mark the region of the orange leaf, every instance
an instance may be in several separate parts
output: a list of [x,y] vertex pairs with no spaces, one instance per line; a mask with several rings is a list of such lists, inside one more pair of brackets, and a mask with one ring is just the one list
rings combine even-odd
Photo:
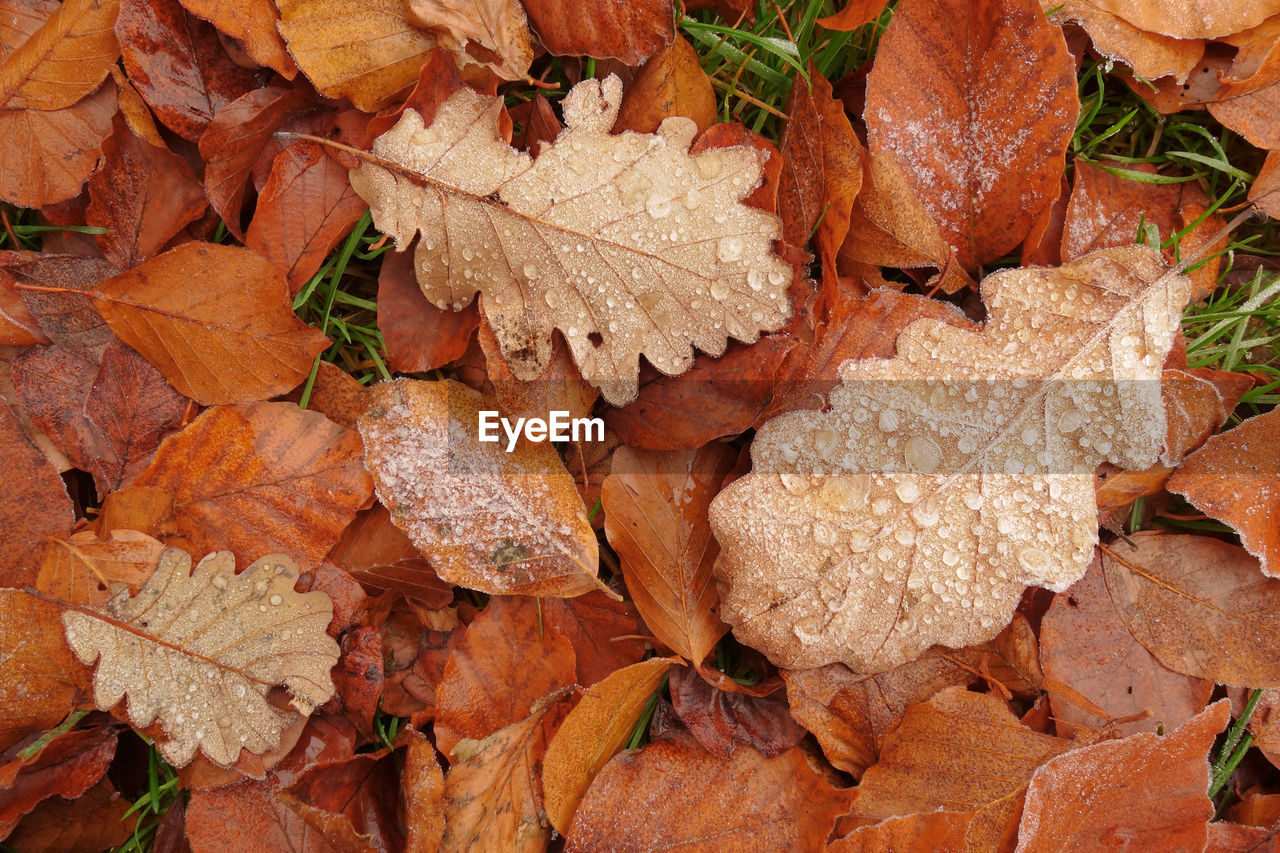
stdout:
[[143,533],[131,530],[113,530],[105,540],[86,529],[64,538],[49,538],[42,548],[39,574],[35,586],[42,592],[69,602],[94,606],[104,605],[112,593],[111,584],[125,584],[133,594],[152,574],[164,547],[159,541]]
[[565,719],[548,746],[544,760],[542,777],[546,799],[545,808],[552,826],[562,834],[567,834],[575,811],[594,778],[608,761],[623,748],[646,705],[660,685],[674,658],[653,658],[616,671],[589,689]]
[[1207,514],[1236,528],[1247,550],[1260,560],[1263,573],[1273,577],[1280,577],[1280,459],[1274,450],[1280,438],[1280,410],[1272,411],[1248,420],[1234,429],[1209,439],[1200,449],[1188,456],[1168,485],[1169,490],[1182,495]]
[[34,581],[34,572],[30,567],[30,556],[42,538],[48,535],[62,535],[69,531],[75,519],[72,504],[58,472],[45,456],[26,436],[20,423],[7,406],[0,402],[0,454],[9,482],[0,493],[0,549],[0,587],[24,586]]
[[359,514],[347,528],[329,556],[332,561],[365,586],[375,591],[396,590],[433,608],[444,608],[453,601],[453,587],[440,580],[426,560],[422,558],[407,537],[393,522],[387,509],[379,503],[370,510]]
[[0,159],[0,199],[21,207],[39,207],[68,199],[76,195],[97,163],[102,142],[112,132],[112,119],[117,109],[117,96],[114,82],[107,82],[96,91],[69,107],[54,111],[32,110],[0,110],[0,138],[5,141],[6,156]]
[[531,23],[549,52],[556,55],[585,55],[597,58],[616,58],[628,65],[636,65],[673,41],[675,35],[670,0],[606,0],[592,4],[589,16],[584,14],[581,5],[570,0],[525,0],[524,4]]
[[886,6],[886,0],[851,0],[838,12],[832,15],[816,19],[816,23],[825,28],[831,30],[846,32],[851,32],[878,18]]
[[1129,0],[1094,0],[1094,5],[1101,10],[1122,18],[1137,28],[1178,38],[1193,38],[1227,36],[1258,24],[1277,12],[1275,0],[1235,0],[1226,4],[1210,0],[1189,0],[1177,14],[1170,14],[1168,8],[1157,2],[1133,2]]
[[461,311],[438,308],[427,299],[417,282],[414,271],[413,252],[386,252],[378,277],[378,324],[384,336],[389,368],[401,372],[422,372],[435,369],[458,359],[464,354],[480,322],[478,304],[474,302]]
[[64,642],[60,608],[17,589],[0,589],[0,751],[31,733],[52,728],[72,710],[78,689],[74,673],[85,671]]
[[136,486],[167,488],[173,501],[154,534],[165,542],[201,554],[222,548],[232,551],[246,565],[266,553],[284,552],[306,571],[318,564],[368,498],[373,487],[362,466],[359,436],[317,413],[298,409],[293,404],[264,402],[234,407],[214,407],[160,446],[153,463],[137,478]]
[[1259,576],[1257,563],[1242,548],[1208,537],[1143,532],[1130,536],[1131,545],[1120,541],[1104,548],[1102,559],[1108,588],[1117,611],[1134,637],[1169,669],[1218,683],[1239,686],[1280,686],[1280,612],[1273,605],[1280,593],[1280,580]]
[[634,607],[630,602],[618,600],[602,591],[595,591],[569,599],[542,599],[541,606],[544,625],[557,631],[569,640],[575,651],[578,684],[591,686],[616,670],[640,661],[646,655],[646,641],[639,635],[643,632]]
[[876,824],[859,828],[829,845],[826,850],[830,853],[873,853],[919,851],[931,851],[935,853],[956,853],[965,849],[964,842],[973,814],[940,811],[890,818]]
[[606,536],[620,557],[626,585],[644,621],[662,643],[698,667],[728,628],[714,614],[717,598],[711,570],[720,549],[711,534],[706,510],[736,460],[737,453],[725,444],[713,443],[697,451],[651,452],[622,447],[614,454],[613,471],[602,486]]
[[632,130],[644,133],[654,133],[665,118],[672,116],[685,116],[696,123],[699,134],[716,123],[716,99],[711,83],[700,63],[697,52],[683,37],[676,35],[669,45],[648,59],[638,70],[625,91],[613,132]]
[[1033,853],[1070,849],[1097,850],[1113,845],[1118,837],[1140,835],[1145,850],[1203,850],[1206,842],[1206,824],[1215,811],[1206,793],[1209,784],[1207,752],[1230,718],[1228,704],[1221,700],[1166,737],[1143,733],[1078,749],[1052,759],[1037,770],[1029,785],[1018,838],[1018,850]]
[[157,367],[181,393],[207,405],[254,401],[282,393],[301,383],[309,373],[313,359],[329,345],[327,337],[304,324],[290,309],[287,290],[279,272],[257,253],[235,247],[193,242],[183,245],[107,281],[91,294],[97,308],[113,331]]
[[1060,30],[1048,23],[1037,0],[943,0],[904,0],[883,36],[867,86],[866,116],[870,152],[893,151],[906,176],[966,269],[982,265],[1012,250],[1025,237],[1041,210],[1054,199],[1079,108],[1073,62]]
[[297,68],[288,54],[278,30],[279,15],[271,0],[179,0],[188,12],[211,23],[221,32],[243,45],[246,52],[257,62],[291,80],[297,75]]
[[444,823],[442,803],[444,792],[443,774],[434,747],[428,738],[412,729],[406,729],[404,734],[408,739],[401,782],[402,799],[406,818],[406,852],[411,853],[426,853],[438,850],[444,834]]
[[[118,0],[69,0],[53,7],[36,31],[5,56],[0,67],[0,109],[36,109],[44,111],[60,110],[71,106],[99,87],[120,54],[113,28],[119,4]],[[19,14],[25,18],[39,11],[49,11],[49,7],[32,4],[26,8],[6,6],[6,13],[14,17],[7,25],[23,31],[28,28],[18,23]],[[6,43],[17,34],[6,33]]]

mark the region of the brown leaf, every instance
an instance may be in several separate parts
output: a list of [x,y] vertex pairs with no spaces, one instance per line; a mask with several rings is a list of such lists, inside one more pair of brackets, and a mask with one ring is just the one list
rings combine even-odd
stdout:
[[543,622],[538,599],[495,595],[467,629],[461,641],[452,650],[436,693],[435,741],[438,749],[446,756],[453,754],[461,739],[480,740],[527,717],[534,703],[551,692],[575,683],[575,654],[570,642]]
[[232,551],[245,563],[268,551],[283,551],[307,570],[318,564],[371,494],[371,482],[362,467],[359,436],[316,413],[302,410],[291,404],[266,402],[237,407],[214,407],[160,446],[153,463],[137,478],[136,485],[165,488],[172,502],[154,532],[161,540],[202,553],[221,546]]
[[203,189],[187,162],[163,147],[158,148],[136,136],[122,118],[116,120],[114,133],[102,144],[103,166],[89,179],[88,188],[91,201],[86,212],[86,224],[109,229],[109,233],[97,235],[96,240],[106,259],[122,269],[131,268],[159,253],[166,244],[187,225],[199,218],[208,206]]
[[0,158],[0,199],[21,207],[40,207],[74,197],[96,165],[103,140],[111,133],[113,117],[117,109],[116,86],[108,81],[96,91],[69,107],[54,111],[32,110],[0,110],[0,135],[5,141],[7,156]]
[[0,493],[0,528],[5,532],[0,538],[0,586],[25,586],[34,580],[31,557],[38,543],[47,535],[63,535],[69,531],[75,518],[72,504],[58,472],[45,456],[25,435],[19,422],[6,405],[0,404],[0,457],[4,462],[9,483]]
[[1270,151],[1248,193],[1248,200],[1255,203],[1264,213],[1273,218],[1280,218],[1280,151]]
[[348,0],[277,0],[280,16],[279,29],[295,62],[320,93],[332,98],[347,98],[359,109],[372,112],[389,105],[412,88],[436,40],[431,35],[411,25],[406,18],[403,0],[378,0],[354,5]]
[[464,354],[480,321],[478,305],[473,303],[460,311],[438,308],[426,298],[416,280],[413,268],[413,256],[408,251],[387,253],[379,270],[378,307],[378,326],[383,333],[389,368],[401,372],[422,372],[435,369],[458,359]]
[[832,96],[831,84],[810,61],[808,82],[798,72],[794,76],[787,106],[788,119],[781,143],[783,167],[779,189],[779,213],[783,221],[783,238],[793,245],[804,246],[812,233],[817,253],[829,275],[835,273],[836,255],[848,233],[852,208],[863,181],[862,147],[854,133],[841,101]]
[[351,189],[347,176],[347,170],[314,143],[303,142],[291,146],[276,157],[269,176],[260,194],[254,216],[245,236],[245,245],[267,258],[285,277],[291,294],[296,294],[322,265],[333,248],[351,230],[368,206]]
[[[72,800],[60,796],[42,801],[25,817],[5,840],[6,845],[26,853],[98,853],[103,850],[118,848],[132,837],[138,818],[137,813],[126,816],[133,803],[123,797],[109,781],[101,779],[86,792]],[[181,801],[169,810],[181,812]],[[154,850],[160,853],[162,849],[157,841]]]
[[102,450],[92,433],[84,411],[91,385],[98,371],[98,365],[92,360],[64,347],[55,346],[30,348],[13,360],[11,369],[14,388],[27,416],[74,465],[86,470]]
[[378,497],[444,581],[502,595],[521,594],[569,597],[599,588],[597,543],[574,485],[552,445],[521,440],[509,454],[499,442],[479,442],[480,411],[499,411],[495,402],[454,381],[401,380],[380,383],[372,389],[370,407],[359,423],[365,446],[365,464],[374,477]]
[[1177,84],[1183,84],[1204,54],[1205,44],[1202,39],[1180,39],[1136,27],[1122,18],[1103,10],[1088,0],[1069,0],[1057,7],[1050,19],[1056,23],[1071,21],[1078,23],[1089,35],[1094,50],[1111,60],[1116,60],[1130,67],[1135,75],[1152,80],[1170,75]]
[[21,817],[43,800],[56,796],[74,799],[94,785],[105,774],[116,752],[117,732],[111,725],[60,733],[45,745],[32,758],[22,759],[11,784],[4,785],[3,799],[0,803],[0,837],[7,836]]
[[693,121],[700,134],[716,123],[716,106],[715,93],[694,49],[682,36],[676,35],[670,44],[656,53],[641,65],[625,91],[613,129],[614,133],[630,130],[645,133],[654,133],[662,121],[671,116],[683,116]]
[[553,338],[551,357],[543,374],[531,381],[522,381],[516,377],[501,355],[501,345],[488,322],[481,318],[478,334],[478,342],[486,360],[488,385],[482,389],[496,397],[504,414],[513,419],[521,416],[542,417],[553,411],[567,412],[570,418],[581,418],[589,415],[599,396],[598,390],[584,381],[574,364],[568,348],[560,337]]
[[534,853],[545,849],[551,833],[544,823],[543,800],[539,769],[549,742],[569,710],[566,693],[552,695],[526,719],[512,724],[481,741],[467,741],[460,745],[456,761],[445,777],[444,806],[445,831],[440,850],[500,850],[518,853]]
[[1205,792],[1209,784],[1207,752],[1230,718],[1227,702],[1218,702],[1166,737],[1142,733],[1077,749],[1052,759],[1037,770],[1028,787],[1019,833],[1018,850],[1033,853],[1071,849],[1102,849],[1119,837],[1140,831],[1143,847],[1162,850],[1203,850],[1206,842],[1206,823],[1215,811]]
[[15,258],[6,271],[21,285],[52,289],[48,291],[37,289],[22,290],[23,298],[31,313],[39,320],[40,326],[52,341],[96,361],[114,336],[85,293],[120,271],[106,260],[54,254],[41,254],[29,260]]
[[430,740],[413,729],[406,729],[405,734],[408,738],[401,784],[401,797],[406,818],[407,839],[405,849],[409,853],[430,853],[439,849],[444,834],[443,802],[444,784],[442,771],[436,756],[436,751]]
[[105,540],[89,530],[82,530],[64,538],[47,538],[42,548],[39,572],[35,585],[40,591],[68,602],[97,607],[105,604],[114,592],[113,585],[123,584],[134,594],[153,573],[164,546],[157,540],[143,533],[131,530],[113,530]]
[[56,725],[72,710],[78,689],[75,674],[83,669],[63,641],[59,607],[16,589],[0,589],[0,750],[6,749],[30,733],[49,729]]
[[164,552],[153,576],[137,595],[113,598],[102,613],[87,608],[64,611],[67,642],[84,664],[97,663],[93,699],[100,709],[111,709],[127,695],[129,721],[141,729],[159,720],[167,737],[156,744],[168,763],[181,767],[191,761],[197,749],[221,767],[233,763],[243,748],[258,754],[278,746],[282,725],[289,720],[269,706],[265,696],[272,686],[283,684],[293,696],[292,705],[305,716],[334,693],[329,671],[339,658],[336,644],[324,633],[333,612],[330,600],[322,593],[297,594],[293,589],[298,567],[282,554],[268,555],[237,574],[232,554],[220,551],[202,559],[191,575],[191,556],[173,547]]
[[1022,807],[1023,793],[1037,766],[1068,749],[1068,742],[1034,732],[1018,723],[1004,702],[994,696],[949,687],[925,704],[911,706],[897,729],[886,739],[878,762],[864,773],[850,815],[868,824],[901,815],[942,810],[974,814],[965,838],[965,850],[1007,849],[1000,842],[1011,843]]
[[[581,803],[567,837],[566,853],[605,849],[616,851],[691,849],[821,851],[836,817],[847,809],[850,793],[834,789],[809,767],[803,752],[795,748],[771,759],[751,749],[737,750],[731,759],[720,759],[705,751],[688,733],[673,729],[638,751],[615,756],[599,773]],[[654,805],[679,802],[679,809]]]
[[[1110,598],[1099,562],[1095,559],[1086,576],[1064,593],[1057,594],[1043,620],[1040,633],[1042,661],[1049,684],[1049,699],[1060,736],[1072,736],[1076,728],[1099,729],[1117,718],[1128,718],[1114,728],[1122,736],[1144,731],[1166,731],[1181,725],[1203,709],[1214,689],[1214,683],[1168,670],[1133,638]],[[1053,684],[1065,684],[1092,704],[1082,708],[1072,703],[1073,693],[1057,693]],[[1093,712],[1095,708],[1108,712],[1103,718]]]
[[644,621],[662,643],[699,667],[728,627],[715,616],[717,597],[711,570],[719,551],[707,521],[707,508],[738,457],[730,446],[713,442],[699,451],[653,452],[621,447],[614,455],[613,470],[601,489],[606,533],[611,546],[618,552],[627,586]]
[[376,504],[370,511],[358,513],[330,554],[330,559],[362,584],[376,592],[393,589],[436,609],[447,606],[453,599],[453,587],[439,578],[426,560],[421,557],[404,532],[395,526],[387,509],[382,504]]
[[269,262],[250,250],[192,241],[105,282],[92,294],[95,305],[115,334],[153,363],[180,392],[208,406],[265,399],[288,390],[307,378],[313,359],[330,344],[326,336],[302,323],[292,311],[283,277]]
[[1094,5],[1099,9],[1126,20],[1136,28],[1177,38],[1211,38],[1233,34],[1254,26],[1280,11],[1274,0],[1238,0],[1226,5],[1207,0],[1192,0],[1181,8],[1179,14],[1170,14],[1167,8],[1156,2],[1135,3],[1124,0],[1095,0]]
[[1168,424],[1162,461],[1168,465],[1180,465],[1189,453],[1200,447],[1227,421],[1242,395],[1254,386],[1254,377],[1248,374],[1220,371],[1207,368],[1197,368],[1189,370],[1166,370],[1162,379],[1162,394],[1165,400],[1166,419]]
[[593,4],[590,15],[583,16],[581,6],[567,0],[526,0],[525,7],[534,29],[549,52],[556,55],[585,55],[597,58],[616,58],[628,65],[636,65],[670,43],[674,37],[673,16],[670,0],[607,0]]
[[211,23],[222,33],[236,40],[257,63],[274,70],[291,81],[296,75],[297,69],[287,52],[277,28],[279,15],[272,0],[180,0],[184,8],[190,13]]
[[1243,826],[1222,821],[1215,821],[1207,824],[1207,840],[1206,853],[1277,853],[1277,830],[1254,826]]
[[120,8],[116,28],[126,70],[132,83],[162,123],[187,140],[196,141],[219,110],[253,88],[257,81],[252,73],[236,65],[222,48],[213,27],[187,14],[177,0],[119,0]]
[[1207,514],[1233,526],[1239,533],[1248,552],[1260,560],[1263,573],[1273,577],[1280,577],[1280,495],[1276,492],[1280,478],[1280,458],[1266,449],[1280,441],[1280,412],[1273,411],[1250,419],[1234,429],[1209,439],[1200,449],[1188,456],[1168,484],[1168,490],[1182,495]]
[[434,719],[436,706],[436,691],[452,648],[466,632],[451,630],[458,625],[454,611],[438,611],[439,623],[424,627],[422,615],[398,597],[380,627],[384,652],[384,683],[381,701],[383,710],[401,716],[413,716],[419,726]]
[[529,67],[534,55],[532,40],[525,12],[520,3],[513,0],[406,0],[405,7],[409,23],[433,32],[442,46],[453,52],[459,64],[474,64],[487,68],[504,80],[523,80],[528,78]]
[[909,853],[927,850],[936,853],[958,853],[964,849],[965,837],[973,817],[971,813],[961,813],[940,811],[889,818],[879,823],[858,828],[827,846],[828,853]]
[[541,604],[543,624],[568,639],[575,651],[578,684],[591,686],[616,670],[640,661],[646,655],[646,643],[640,635],[642,631],[635,609],[629,602],[618,600],[602,591],[594,591],[569,599],[542,599]]
[[340,761],[318,764],[303,772],[292,784],[280,791],[279,797],[338,850],[394,851],[403,849],[405,839],[396,816],[398,785],[396,762],[387,748],[377,752],[355,755]]
[[574,814],[582,798],[603,766],[624,747],[647,704],[655,694],[673,661],[666,658],[653,658],[616,671],[590,688],[566,718],[550,742],[543,763],[542,780],[546,799],[545,808],[548,818],[557,831],[567,835]]
[[[0,67],[0,109],[32,109],[54,111],[70,107],[98,88],[120,55],[113,29],[119,0],[69,0],[58,5],[32,4],[22,10],[22,17],[43,12],[48,13],[37,30],[6,54]],[[20,32],[28,28],[17,22],[17,14],[8,26]]]
[[849,0],[837,13],[816,19],[816,23],[825,28],[831,30],[846,32],[851,32],[878,18],[886,6],[886,0]]
[[341,712],[354,723],[361,734],[367,738],[374,736],[374,720],[383,686],[383,654],[379,630],[369,625],[361,625],[342,634],[340,641],[340,659],[331,673],[337,693],[324,710]]
[[718,757],[729,758],[739,746],[752,748],[771,759],[796,746],[807,733],[793,719],[785,701],[772,697],[761,697],[739,692],[727,692],[712,685],[692,668],[678,666],[670,677],[671,700],[676,714],[703,747]]
[[1103,549],[1102,562],[1113,603],[1132,635],[1169,669],[1214,682],[1238,686],[1280,686],[1280,614],[1273,605],[1280,592],[1280,580],[1260,576],[1257,562],[1239,547],[1206,537],[1145,532],[1131,535],[1132,545],[1119,541]]
[[[1002,0],[994,4],[957,0],[940,3],[908,0],[899,7],[883,37],[867,85],[866,121],[871,154],[892,150],[912,186],[967,269],[982,265],[1012,250],[1024,238],[1041,210],[1053,200],[1079,109],[1073,62],[1060,30],[1047,22],[1037,0]],[[956,38],[957,32],[971,32],[974,38]]]

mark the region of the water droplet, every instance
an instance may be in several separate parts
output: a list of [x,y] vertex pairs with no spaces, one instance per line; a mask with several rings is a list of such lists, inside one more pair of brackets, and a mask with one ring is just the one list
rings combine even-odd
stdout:
[[791,473],[784,473],[779,475],[783,486],[789,493],[796,495],[801,495],[805,493],[809,490],[809,479],[807,476]]
[[764,276],[760,270],[753,268],[747,272],[747,282],[753,291],[758,291],[762,289]]
[[734,262],[741,258],[745,245],[744,240],[738,236],[727,236],[721,238],[718,244],[717,251],[717,256],[719,260],[726,262]]
[[538,277],[539,271],[536,265],[532,262],[526,262],[523,266],[523,273],[527,280],[534,280]]
[[218,575],[213,578],[212,582],[213,586],[220,590],[224,590],[227,588],[228,584],[227,578],[223,575]]
[[848,543],[850,551],[861,553],[870,549],[872,542],[872,538],[866,531],[860,530],[854,530],[848,534]]
[[464,247],[461,252],[462,256],[465,261],[472,261],[474,258],[474,254],[473,250],[469,247]]
[[1065,412],[1059,417],[1058,424],[1059,431],[1065,434],[1069,434],[1080,428],[1083,423],[1083,419],[1079,411],[1073,409]]
[[280,606],[283,602],[283,597],[279,594],[273,594],[269,599],[270,604],[274,606]]
[[777,269],[773,269],[768,274],[768,280],[770,284],[776,286],[782,284],[787,277],[785,273]]
[[703,177],[708,179],[717,177],[721,172],[723,168],[723,156],[714,152],[708,152],[697,155],[695,159],[700,172]]
[[710,295],[716,300],[721,301],[728,297],[731,291],[729,284],[725,279],[717,279],[710,284]]
[[831,545],[835,540],[835,535],[830,526],[823,522],[819,521],[813,525],[813,537],[815,541],[822,545]]
[[942,461],[942,450],[934,440],[926,436],[915,436],[907,441],[904,451],[905,462],[910,468],[925,474],[930,474],[938,468]]
[[1022,567],[1038,574],[1042,573],[1050,565],[1050,555],[1044,551],[1033,547],[1025,547],[1018,551],[1017,560]]
[[648,197],[645,204],[645,208],[648,213],[655,218],[664,218],[671,212],[671,199],[655,193]]
[[900,499],[905,503],[912,503],[920,497],[921,491],[917,483],[912,479],[900,481],[894,489]]
[[924,527],[931,527],[938,523],[940,516],[940,512],[935,500],[929,500],[914,507],[911,513],[913,519],[919,524]]
[[845,475],[829,477],[823,484],[819,498],[824,504],[840,511],[855,511],[865,506],[871,484],[869,475]]
[[915,540],[915,529],[904,525],[897,528],[894,533],[894,537],[901,545],[908,546],[912,545]]
[[943,550],[942,561],[946,566],[951,567],[956,566],[960,559],[960,554],[952,549],[948,548]]
[[893,409],[885,409],[880,414],[878,421],[879,428],[885,432],[892,432],[897,429],[900,422],[899,414]]
[[970,510],[977,511],[983,507],[984,503],[983,495],[976,491],[971,492],[966,492],[963,498],[963,502]]
[[828,429],[820,429],[813,434],[814,446],[819,455],[826,457],[832,450],[836,448],[839,437],[837,433]]
[[692,210],[698,207],[700,203],[700,193],[696,187],[691,187],[684,196],[682,202],[686,209]]
[[556,309],[562,304],[562,298],[558,290],[547,290],[544,295],[544,300],[549,308]]

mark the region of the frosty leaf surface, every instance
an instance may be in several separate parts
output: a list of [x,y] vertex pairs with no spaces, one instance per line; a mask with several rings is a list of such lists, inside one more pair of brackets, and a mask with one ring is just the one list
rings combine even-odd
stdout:
[[351,173],[352,185],[371,206],[375,224],[404,247],[419,233],[414,266],[424,294],[438,306],[460,309],[481,292],[481,306],[516,377],[528,381],[543,374],[550,357],[552,330],[563,333],[581,373],[617,406],[635,398],[641,354],[664,374],[677,375],[691,367],[695,348],[719,356],[731,337],[748,342],[783,325],[790,315],[791,268],[772,253],[771,241],[782,234],[777,217],[739,203],[761,179],[760,155],[745,147],[688,154],[696,126],[680,116],[666,119],[655,134],[610,134],[622,96],[621,82],[612,77],[580,82],[563,100],[566,129],[535,160],[505,144],[498,131],[502,100],[462,88],[441,105],[430,127],[412,109],[372,146],[382,165],[367,162]]
[[140,729],[158,721],[168,737],[157,744],[162,755],[174,766],[189,764],[198,748],[212,761],[225,767],[235,762],[242,748],[260,754],[276,747],[289,716],[276,711],[265,698],[272,686],[284,685],[292,696],[292,705],[305,716],[335,692],[329,671],[339,658],[338,644],[325,633],[332,615],[332,601],[322,592],[295,593],[298,568],[288,557],[278,554],[263,557],[237,575],[231,551],[212,552],[191,572],[191,556],[173,547],[162,554],[154,574],[136,596],[120,595],[110,601],[100,616],[87,610],[66,611],[63,616],[67,642],[83,663],[99,662],[94,678],[94,702],[99,709],[109,709],[127,697],[129,720]]
[[1023,269],[993,273],[981,285],[989,319],[979,333],[925,319],[913,323],[899,336],[894,358],[846,361],[827,410],[791,413],[766,423],[752,445],[753,472],[726,488],[710,506],[711,527],[723,547],[716,572],[725,586],[721,614],[742,641],[792,669],[842,661],[858,672],[880,672],[915,658],[934,643],[960,648],[992,638],[1004,627],[1026,585],[1062,590],[1083,575],[1097,540],[1092,473],[1101,461],[1139,470],[1156,462],[1165,428],[1159,378],[1191,286],[1146,248],[1124,247],[1096,252],[1058,269]]

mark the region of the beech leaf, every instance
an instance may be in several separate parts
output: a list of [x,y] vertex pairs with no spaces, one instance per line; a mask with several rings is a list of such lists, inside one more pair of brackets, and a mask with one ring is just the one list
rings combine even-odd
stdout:
[[777,217],[740,203],[762,177],[759,155],[745,146],[688,154],[696,126],[686,117],[668,117],[655,134],[611,133],[623,94],[619,79],[580,82],[562,101],[567,128],[535,160],[504,143],[498,129],[503,100],[462,88],[441,105],[429,128],[412,109],[373,145],[374,162],[364,162],[350,177],[357,192],[370,203],[375,224],[406,248],[417,232],[416,271],[423,292],[438,306],[460,310],[480,291],[482,308],[516,377],[527,382],[542,376],[550,359],[552,331],[561,331],[584,378],[601,389],[606,400],[618,406],[636,398],[641,354],[663,373],[676,376],[692,366],[695,346],[716,356],[724,352],[729,337],[753,343],[762,331],[778,330],[790,316],[791,268],[772,253],[771,241],[782,234]]
[[332,603],[323,592],[295,593],[298,567],[281,553],[263,557],[237,575],[233,554],[222,550],[204,557],[191,574],[191,557],[173,547],[162,554],[154,575],[136,596],[121,595],[108,603],[105,613],[87,609],[64,612],[67,643],[84,664],[98,663],[94,679],[95,706],[109,710],[127,695],[129,720],[139,728],[158,721],[168,737],[157,745],[162,755],[174,766],[189,764],[198,748],[214,763],[226,767],[235,762],[242,748],[260,754],[277,746],[282,728],[290,720],[267,703],[266,695],[273,686],[284,685],[293,696],[292,705],[305,716],[334,693],[330,670],[339,658],[337,643],[325,633],[332,614]]
[[1097,540],[1093,471],[1101,461],[1139,470],[1156,462],[1166,426],[1158,379],[1192,285],[1149,249],[1130,247],[1100,251],[1058,269],[1023,269],[994,273],[981,286],[989,317],[981,333],[920,319],[899,335],[895,358],[848,361],[826,412],[805,411],[774,418],[759,431],[752,447],[753,472],[724,489],[711,504],[709,520],[723,550],[715,571],[727,584],[720,613],[741,641],[765,653],[778,665],[801,669],[841,660],[860,673],[881,672],[916,657],[933,643],[961,647],[990,639],[1005,626],[1027,584],[1062,590],[1084,574]]
[[[98,88],[119,56],[119,49],[113,29],[119,0],[68,0],[52,7],[52,12],[29,38],[9,54],[0,65],[0,109],[30,108],[47,111],[64,109],[71,106]],[[31,3],[23,17],[42,7]],[[17,23],[16,11],[6,7],[6,11],[14,14],[13,23]]]

